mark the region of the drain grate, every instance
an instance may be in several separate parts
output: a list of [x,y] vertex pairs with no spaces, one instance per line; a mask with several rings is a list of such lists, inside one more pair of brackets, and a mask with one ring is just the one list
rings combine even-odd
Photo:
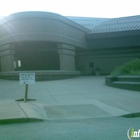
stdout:
[[87,104],[85,105],[66,105],[50,106],[44,106],[44,110],[46,111],[47,117],[48,118],[52,118],[57,119],[62,118],[60,119],[65,118],[63,119],[70,118],[86,118],[99,117],[112,116],[109,113],[96,106],[92,104]]

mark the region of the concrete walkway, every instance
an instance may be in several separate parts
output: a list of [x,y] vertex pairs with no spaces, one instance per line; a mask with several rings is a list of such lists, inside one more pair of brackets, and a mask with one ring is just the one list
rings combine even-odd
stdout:
[[81,77],[75,78],[62,80],[50,81],[37,82],[33,85],[29,85],[29,97],[38,100],[36,101],[25,102],[19,101],[14,101],[24,97],[25,87],[24,85],[20,85],[18,81],[0,80],[0,123],[22,122],[35,121],[45,120],[68,119],[73,119],[88,118],[101,117],[124,116],[122,115],[131,116],[140,116],[140,92],[134,91],[125,90],[109,87],[105,85],[105,76],[83,76]]

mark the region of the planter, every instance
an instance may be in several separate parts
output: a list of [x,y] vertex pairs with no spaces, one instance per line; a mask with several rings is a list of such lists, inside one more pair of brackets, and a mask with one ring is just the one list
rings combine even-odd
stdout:
[[101,75],[100,74],[100,68],[96,67],[98,68],[95,68],[96,77],[97,76]]
[[100,71],[96,71],[96,76],[99,76],[100,75]]

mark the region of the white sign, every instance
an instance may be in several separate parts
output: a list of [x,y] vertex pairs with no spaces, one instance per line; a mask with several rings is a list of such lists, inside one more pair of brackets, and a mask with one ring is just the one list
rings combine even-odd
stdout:
[[34,84],[35,82],[35,73],[20,73],[19,76],[20,84]]

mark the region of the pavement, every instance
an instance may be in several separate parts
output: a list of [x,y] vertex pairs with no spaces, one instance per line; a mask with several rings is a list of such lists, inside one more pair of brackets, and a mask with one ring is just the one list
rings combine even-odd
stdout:
[[36,101],[26,101],[28,102],[20,101],[15,101],[19,99],[24,98],[25,90],[25,85],[19,85],[19,81],[5,80],[0,80],[0,124],[15,123],[24,122],[41,121],[45,120],[49,121],[56,120],[81,119],[86,118],[90,118],[113,117],[136,117],[140,116],[140,92],[136,91],[127,90],[119,89],[111,87],[105,85],[105,76],[83,76],[75,78],[67,79],[51,81],[38,81],[33,85],[29,85],[28,98],[32,99],[36,99]]

